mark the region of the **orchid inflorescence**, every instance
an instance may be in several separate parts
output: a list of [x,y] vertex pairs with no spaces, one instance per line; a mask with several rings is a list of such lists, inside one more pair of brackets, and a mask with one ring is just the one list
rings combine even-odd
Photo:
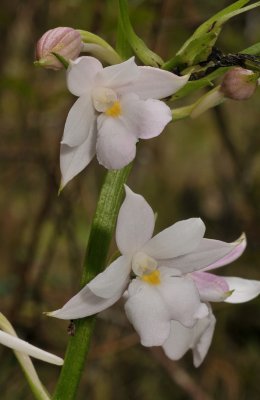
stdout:
[[[260,294],[260,281],[227,276],[214,275],[213,271],[234,261],[241,256],[246,247],[246,237],[243,233],[238,239],[231,243],[205,238],[205,226],[201,218],[190,218],[176,223],[153,236],[155,225],[155,214],[145,199],[125,185],[125,198],[120,208],[120,200],[130,163],[135,159],[137,142],[141,139],[145,140],[159,136],[170,122],[187,117],[195,118],[202,113],[228,99],[243,100],[252,96],[259,84],[259,45],[253,46],[234,58],[229,54],[227,68],[222,68],[224,63],[212,63],[217,56],[225,57],[214,46],[223,26],[230,18],[259,6],[259,2],[244,7],[248,0],[240,0],[218,13],[200,26],[171,59],[165,62],[145,45],[133,30],[127,11],[126,0],[118,0],[119,16],[118,43],[125,43],[118,52],[103,39],[89,32],[66,27],[51,29],[44,34],[37,44],[35,65],[56,70],[66,68],[67,89],[78,98],[69,111],[60,145],[61,190],[92,161],[95,155],[100,165],[109,170],[107,175],[109,183],[103,185],[89,241],[90,251],[99,246],[108,211],[115,216],[109,222],[109,241],[116,223],[116,242],[120,255],[111,262],[103,272],[105,261],[103,256],[97,255],[98,268],[91,270],[93,279],[84,281],[83,288],[60,309],[45,314],[61,319],[72,320],[88,317],[105,310],[123,298],[126,316],[137,332],[144,347],[161,346],[168,357],[173,360],[179,360],[188,350],[192,349],[194,366],[198,367],[205,358],[212,340],[216,322],[211,303],[217,302],[236,303],[247,302]],[[54,364],[63,365],[62,359],[39,349],[18,338],[8,321],[0,316],[0,343],[12,348],[25,371],[33,377],[33,385],[39,399],[49,399],[29,359],[30,355]],[[223,75],[222,82],[188,106],[171,109],[171,101],[185,96],[208,85],[215,86],[211,81]],[[65,369],[55,399],[63,399],[67,383],[71,357],[77,358],[77,354],[69,349],[64,365]],[[71,363],[76,372],[71,374],[73,383],[72,397],[77,388],[84,361],[80,356],[80,361]],[[80,325],[88,328],[88,336],[84,345],[86,352],[91,335],[91,327],[87,320]],[[125,57],[126,46],[134,56]],[[90,55],[81,55],[84,51]]]

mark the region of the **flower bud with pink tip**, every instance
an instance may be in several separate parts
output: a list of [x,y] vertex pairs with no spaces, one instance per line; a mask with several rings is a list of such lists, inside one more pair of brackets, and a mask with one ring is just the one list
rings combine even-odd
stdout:
[[257,81],[258,75],[253,72],[254,71],[249,70],[239,67],[235,67],[227,72],[224,76],[221,86],[220,90],[224,95],[226,97],[235,100],[245,100],[251,97],[254,93],[258,85]]
[[67,60],[72,60],[76,59],[79,55],[82,49],[83,44],[81,38],[80,33],[76,30],[72,28],[68,27],[59,27],[47,31],[39,40],[36,47],[36,63],[41,66],[47,68],[57,70],[62,69],[63,65],[53,53],[56,53],[60,56]]

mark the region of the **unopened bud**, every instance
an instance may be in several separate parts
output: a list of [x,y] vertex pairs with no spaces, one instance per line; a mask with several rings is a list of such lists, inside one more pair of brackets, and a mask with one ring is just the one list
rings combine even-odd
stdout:
[[60,56],[67,60],[76,59],[79,55],[82,49],[83,44],[81,38],[80,33],[74,29],[69,27],[57,27],[59,28],[52,29],[46,32],[39,40],[36,47],[36,56],[37,60],[39,60],[35,63],[46,68],[57,70],[63,68],[63,65],[53,53],[56,53]]
[[251,97],[255,91],[257,87],[258,83],[258,77],[259,75],[250,70],[245,69],[240,67],[235,67],[229,71],[225,74],[220,89],[224,96],[231,99],[238,100],[245,100]]

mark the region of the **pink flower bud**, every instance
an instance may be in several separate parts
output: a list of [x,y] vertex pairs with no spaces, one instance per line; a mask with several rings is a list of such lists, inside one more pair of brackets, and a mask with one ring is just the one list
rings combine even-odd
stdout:
[[225,74],[220,89],[224,96],[236,100],[245,100],[251,97],[255,91],[257,86],[257,75],[253,71],[249,70],[239,67],[235,67],[229,71]]
[[36,47],[36,57],[38,61],[38,64],[46,68],[57,70],[63,68],[63,66],[59,60],[52,53],[56,53],[68,60],[77,58],[81,51],[83,44],[81,38],[80,33],[74,29],[69,27],[60,27],[49,30],[45,33],[39,40]]

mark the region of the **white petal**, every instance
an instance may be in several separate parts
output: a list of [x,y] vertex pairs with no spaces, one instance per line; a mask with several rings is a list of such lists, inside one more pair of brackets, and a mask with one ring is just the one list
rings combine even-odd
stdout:
[[127,165],[134,159],[136,152],[136,146],[137,138],[129,132],[127,128],[124,123],[124,121],[118,118],[108,117],[101,115],[98,118],[98,134],[96,150],[99,163],[104,166],[108,169],[120,169]]
[[[129,88],[132,83],[140,75],[140,71],[135,62],[133,57],[128,60],[119,64],[113,65],[105,68],[97,74],[96,81],[95,85],[98,86],[110,88],[114,89],[119,95],[120,89],[125,87]],[[129,92],[129,90],[126,91]]]
[[71,147],[61,143],[60,156],[60,166],[62,177],[61,187],[63,188],[67,183],[87,166],[95,155],[96,139],[96,129],[93,125],[92,131],[89,135],[87,139],[79,146],[75,147]]
[[67,86],[71,93],[77,96],[80,96],[85,93],[90,91],[94,84],[97,73],[103,69],[102,64],[95,57],[84,56],[79,58],[74,61],[70,61],[69,69],[68,67],[67,72]]
[[230,291],[229,286],[226,281],[225,278],[205,272],[198,271],[190,274],[196,285],[200,295],[201,301],[214,302],[218,302],[223,301],[230,295]]
[[168,357],[173,360],[179,360],[189,349],[193,349],[193,358],[194,364],[197,368],[201,364],[205,357],[207,353],[211,343],[214,331],[215,324],[216,320],[212,313],[211,313],[206,317],[197,321],[196,325],[192,328],[187,328],[182,325],[176,321],[171,321],[171,331],[169,337],[163,345],[163,349]]
[[220,267],[231,263],[241,256],[243,253],[246,247],[247,243],[245,234],[242,234],[240,238],[239,238],[234,242],[227,245],[230,245],[230,251],[225,255],[212,264],[203,269],[206,271],[207,270],[215,269]]
[[131,85],[131,87],[122,88],[120,92],[122,94],[132,92],[138,95],[142,99],[160,99],[165,98],[171,95],[176,92],[188,82],[189,75],[182,76],[178,76],[168,71],[165,71],[160,69],[147,66],[139,67],[138,66],[140,73]]
[[159,135],[163,130],[166,125],[172,120],[172,116],[170,108],[162,101],[150,99],[145,101],[139,99],[137,95],[132,93],[126,95],[122,97],[121,102],[122,108],[122,112],[125,123],[128,127],[129,132],[138,138],[147,139],[155,137]]
[[194,330],[193,343],[192,349],[193,351],[193,362],[195,367],[199,367],[203,361],[206,356],[212,341],[213,336],[215,328],[216,319],[212,313],[210,313],[209,316],[204,319],[198,320]]
[[259,295],[260,293],[260,281],[254,280],[250,280],[234,277],[226,277],[226,276],[222,278],[224,278],[229,286],[229,289],[234,291],[225,301],[225,302],[230,303],[241,303],[249,301],[253,299]]
[[61,358],[54,355],[50,353],[40,349],[17,337],[7,333],[0,330],[0,343],[16,351],[18,351],[26,354],[33,357],[52,364],[61,365],[63,364],[63,360]]
[[151,237],[154,229],[155,219],[154,214],[152,209],[142,196],[133,192],[125,185],[126,197],[120,209],[117,222],[116,233],[116,241],[119,249],[122,254],[132,254],[140,249]]
[[93,124],[96,118],[96,117],[90,93],[87,93],[82,96],[74,103],[69,112],[65,124],[64,131],[61,143],[70,146],[77,146],[83,143],[87,139],[93,128]]
[[69,300],[61,309],[51,312],[45,313],[49,316],[58,318],[68,320],[86,317],[100,312],[108,308],[112,305],[121,297],[122,293],[118,292],[115,296],[107,299],[96,296],[89,288],[87,284],[81,291]]
[[[232,258],[232,254],[234,255],[235,248],[240,245],[241,241],[240,240],[230,243],[209,239],[202,239],[198,247],[194,249],[191,253],[178,257],[173,260],[163,261],[165,266],[171,265],[175,268],[180,270],[184,273],[192,272],[198,270],[202,270],[204,271],[212,269],[211,267],[214,263],[214,269],[217,266],[221,266],[223,261],[224,257],[227,257],[226,262],[228,263],[237,257]],[[230,253],[231,255],[229,259]]]
[[[126,314],[129,320],[133,325],[139,336],[140,336],[141,344],[148,347],[162,345],[169,335],[170,329],[170,319],[169,314],[158,292],[151,286],[143,283],[135,295],[129,297],[125,305]],[[131,288],[132,282],[129,287],[130,289],[129,293],[131,293]]]
[[[200,218],[191,218],[191,219],[180,221],[176,223],[168,228],[164,230],[151,239],[144,247],[142,251],[157,259],[164,259],[176,257],[184,254],[192,252],[198,246],[202,239],[205,232],[205,226],[203,222]],[[172,265],[174,267],[178,269],[178,266]]]
[[208,314],[208,310],[204,303],[202,305],[200,298],[197,288],[192,279],[185,277],[171,277],[164,280],[156,287],[164,301],[167,307],[170,314],[171,319],[179,321],[182,324],[187,327],[191,327],[195,324],[197,319],[204,317]]
[[123,293],[127,285],[130,278],[131,265],[131,261],[128,257],[124,256],[120,256],[101,273],[99,274],[91,281],[88,284],[89,289],[96,295],[103,298],[109,298],[114,296],[120,291]]

